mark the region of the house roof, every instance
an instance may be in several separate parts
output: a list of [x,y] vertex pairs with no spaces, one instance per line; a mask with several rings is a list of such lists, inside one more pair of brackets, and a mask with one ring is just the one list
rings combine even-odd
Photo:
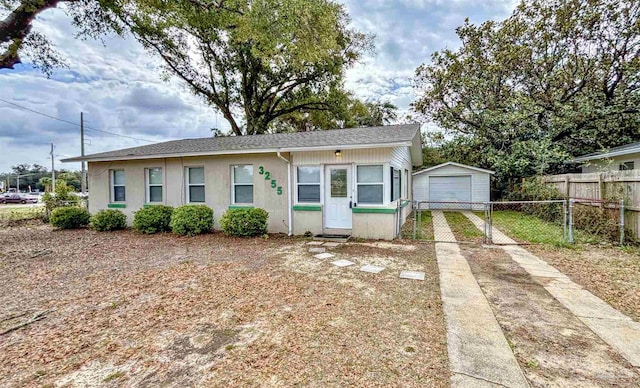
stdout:
[[611,148],[609,150],[600,152],[592,153],[580,156],[573,159],[572,162],[584,162],[592,160],[608,158],[618,156],[628,155],[629,154],[640,153],[640,142],[633,143]]
[[405,146],[410,146],[412,158],[414,165],[420,165],[422,161],[420,129],[420,124],[406,124],[377,127],[367,127],[318,131],[241,136],[217,137],[176,140],[142,146],[111,151],[63,159],[62,162],[99,161],[142,159],[188,156],[216,155],[250,153],[285,152],[316,150],[327,150]]
[[450,162],[443,163],[438,165],[427,168],[413,173],[413,175],[417,175],[432,171],[448,166],[453,166],[480,172],[491,174],[495,174],[495,172],[493,171],[480,168],[466,165],[450,161]]

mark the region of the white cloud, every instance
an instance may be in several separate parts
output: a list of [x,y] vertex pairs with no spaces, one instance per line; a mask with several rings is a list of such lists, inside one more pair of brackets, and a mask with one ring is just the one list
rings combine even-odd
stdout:
[[[19,66],[14,71],[0,70],[0,98],[76,123],[82,110],[87,120],[87,153],[145,144],[145,142],[102,134],[90,129],[98,129],[139,138],[159,141],[177,138],[209,136],[211,127],[229,128],[228,123],[210,107],[194,96],[177,80],[163,81],[159,61],[132,38],[106,37],[103,44],[99,41],[75,39],[74,30],[63,10],[57,9],[44,12],[33,28],[47,35],[69,64],[69,68],[57,70],[49,80],[38,71],[26,66]],[[416,96],[410,83],[416,67],[428,60],[433,52],[446,46],[456,47],[455,29],[468,15],[473,22],[505,17],[513,7],[513,2],[458,0],[442,0],[362,1],[348,0],[346,6],[351,15],[353,26],[362,31],[375,34],[377,51],[347,73],[346,86],[360,98],[392,101],[405,113]],[[0,171],[8,171],[11,165],[22,163],[48,164],[49,142],[55,142],[58,159],[79,154],[79,126],[49,119],[0,102]],[[78,168],[66,164],[64,168]]]

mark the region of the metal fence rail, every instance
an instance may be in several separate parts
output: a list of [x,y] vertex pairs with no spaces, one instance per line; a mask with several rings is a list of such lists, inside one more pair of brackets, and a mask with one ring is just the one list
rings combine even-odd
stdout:
[[[404,233],[416,239],[431,241],[438,241],[437,230],[445,221],[458,242],[470,242],[490,244],[525,244],[548,243],[552,244],[604,242],[623,244],[628,243],[630,234],[625,233],[625,201],[605,201],[590,199],[570,199],[568,200],[523,201],[467,202],[441,202],[415,201],[412,222],[412,233]],[[442,212],[445,216],[432,217],[432,211]]]

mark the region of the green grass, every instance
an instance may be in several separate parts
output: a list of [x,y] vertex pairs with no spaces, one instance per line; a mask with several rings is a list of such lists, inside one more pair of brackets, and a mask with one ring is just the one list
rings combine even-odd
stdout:
[[467,217],[460,212],[445,211],[444,214],[447,222],[456,236],[465,240],[475,240],[482,239],[484,236],[483,232],[476,227]]
[[[493,226],[499,229],[509,236],[525,242],[540,244],[546,244],[569,247],[573,246],[564,239],[563,225],[545,221],[535,216],[521,212],[513,211],[493,211]],[[602,241],[597,237],[574,229],[574,241],[577,243],[592,243]]]
[[10,207],[0,206],[0,220],[14,221],[41,218],[45,210],[44,206],[30,207]]
[[114,380],[121,378],[123,375],[124,377],[124,373],[120,371],[118,371],[108,375],[108,376],[103,379],[103,382],[107,383]]
[[[433,229],[433,222],[431,212],[427,210],[423,210],[419,212],[420,216],[420,219],[418,219],[418,226],[416,229],[416,238],[426,240],[434,240]],[[414,214],[412,213],[407,219],[405,223],[402,228],[401,233],[402,238],[413,239],[413,234]]]

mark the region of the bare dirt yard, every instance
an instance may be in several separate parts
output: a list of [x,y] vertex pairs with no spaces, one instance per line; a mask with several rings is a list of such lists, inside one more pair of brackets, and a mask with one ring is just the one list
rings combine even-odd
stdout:
[[526,377],[533,387],[567,386],[576,387],[623,387],[640,386],[640,370],[632,366],[555,299],[501,249],[487,249],[479,246],[463,245],[462,250],[469,263],[473,273],[487,298],[502,329]]
[[584,245],[573,248],[553,247],[545,245],[533,245],[525,247],[530,251],[571,278],[575,282],[613,306],[636,321],[640,321],[640,247],[624,249],[617,247],[598,245]]
[[[235,239],[216,234],[187,238],[164,235],[143,236],[130,231],[99,233],[88,230],[57,231],[36,222],[0,229],[0,333],[22,324],[42,311],[44,318],[0,336],[0,382],[9,387],[106,386],[283,386],[300,385],[323,386],[447,386],[449,382],[445,329],[438,284],[438,273],[432,246],[367,242],[346,244],[332,250],[336,258],[355,261],[354,267],[338,268],[309,254],[306,239],[272,236],[267,239]],[[401,280],[397,277],[402,269],[426,271],[426,281]],[[363,263],[387,267],[379,274],[358,271]]]

